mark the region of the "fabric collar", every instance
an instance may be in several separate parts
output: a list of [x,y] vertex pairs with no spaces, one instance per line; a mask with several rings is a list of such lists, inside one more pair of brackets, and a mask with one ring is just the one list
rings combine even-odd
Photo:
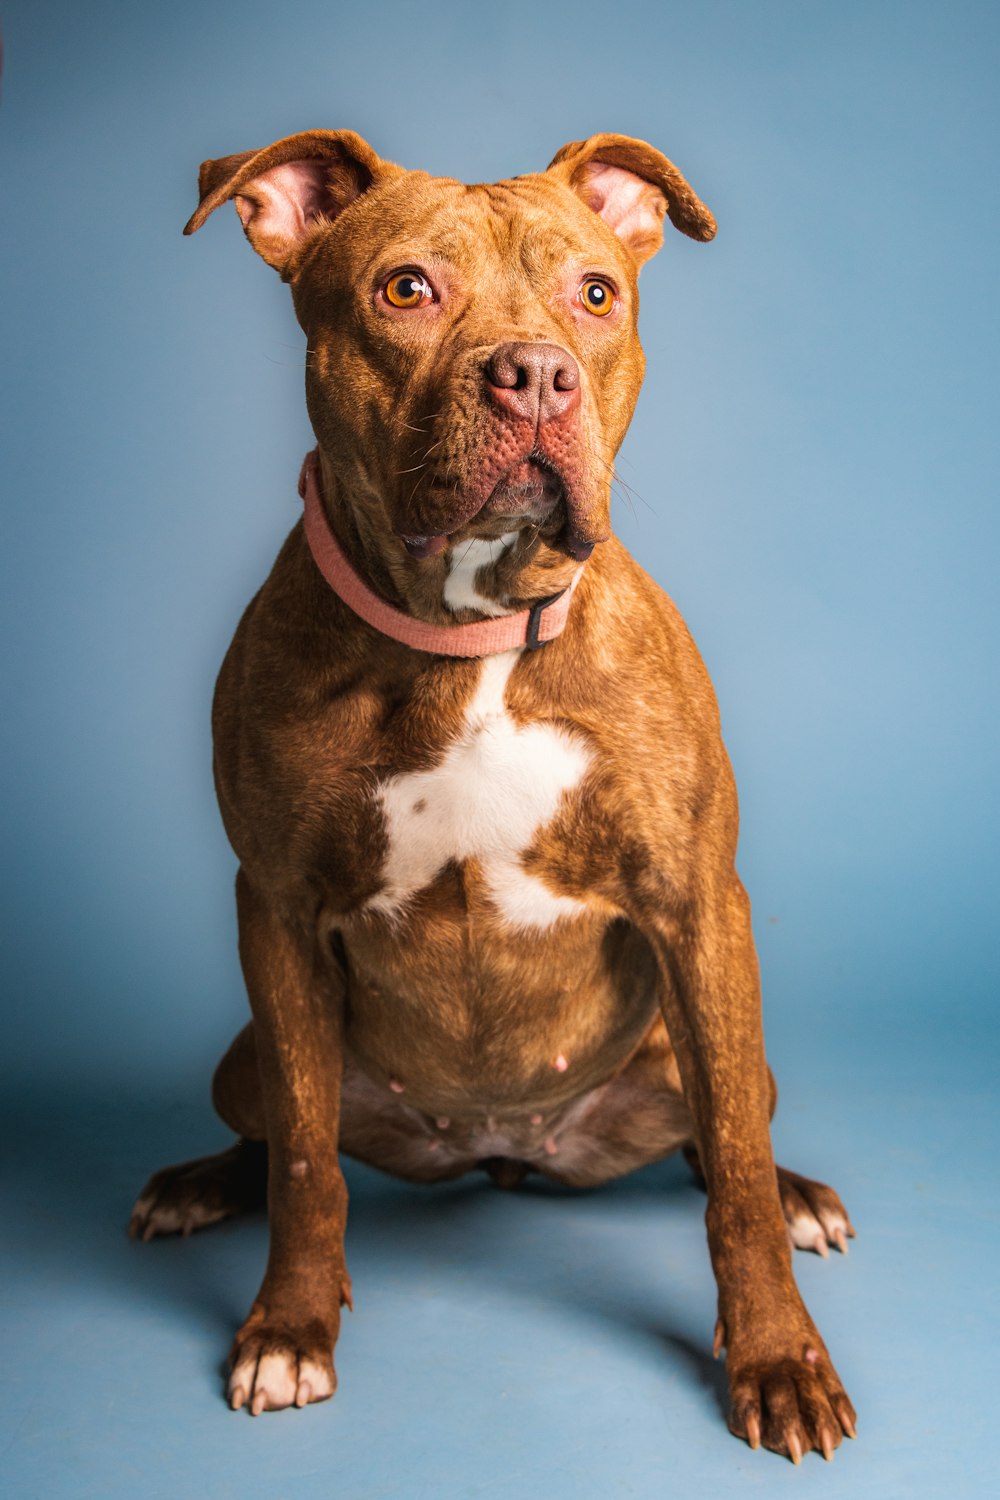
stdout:
[[440,626],[417,619],[393,607],[365,583],[343,551],[329,523],[321,500],[318,450],[311,451],[303,462],[298,489],[304,504],[304,530],[314,561],[327,583],[358,617],[386,636],[420,651],[455,657],[482,657],[521,647],[536,649],[560,635],[565,625],[573,593],[583,569],[578,568],[568,588],[521,611],[472,623]]

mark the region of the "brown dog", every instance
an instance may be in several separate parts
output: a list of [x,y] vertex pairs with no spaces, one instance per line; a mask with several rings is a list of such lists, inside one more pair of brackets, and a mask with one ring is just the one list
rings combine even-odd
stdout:
[[834,1191],[774,1166],[768,1129],[776,1093],[765,1059],[749,904],[734,870],[738,807],[711,686],[693,643],[670,601],[609,533],[611,465],[633,412],[645,364],[636,332],[638,267],[661,245],[663,215],[694,239],[712,239],[715,221],[671,163],[643,142],[607,134],[562,148],[547,172],[474,188],[385,163],[354,133],[315,131],[201,167],[201,202],[187,233],[232,198],[253,247],[288,280],[308,344],[306,397],[319,448],[303,473],[307,510],[242,621],[219,678],[214,711],[217,789],[227,831],[241,863],[237,886],[241,957],[253,1015],[215,1074],[214,1103],[241,1141],[220,1156],[158,1172],[136,1204],[131,1229],[144,1238],[212,1222],[268,1196],[271,1250],[262,1288],[233,1346],[230,1402],[258,1412],[330,1397],[341,1306],[351,1298],[343,1248],[347,1198],[338,1149],[413,1181],[443,1181],[480,1166],[507,1187],[531,1169],[568,1184],[596,1185],[682,1147],[708,1184],[707,1232],[720,1297],[715,1351],[726,1346],[734,1432],[794,1458],[854,1435],[854,1412],[793,1281],[789,1241],[822,1254],[854,1232]]

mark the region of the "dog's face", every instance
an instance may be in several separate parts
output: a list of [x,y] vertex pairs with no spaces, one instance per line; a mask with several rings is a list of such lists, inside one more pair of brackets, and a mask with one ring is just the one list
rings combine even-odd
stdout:
[[393,532],[412,539],[448,536],[469,523],[493,535],[530,521],[563,523],[572,546],[592,545],[607,533],[610,462],[629,424],[644,365],[636,335],[636,270],[614,234],[567,187],[542,175],[480,188],[408,173],[365,198],[308,246],[294,283],[295,304],[310,341],[306,395],[317,438],[353,492],[382,498]]
[[608,533],[612,463],[634,410],[644,366],[636,328],[638,268],[661,244],[664,213],[694,238],[711,238],[715,223],[671,164],[649,147],[624,137],[598,137],[563,149],[548,172],[473,188],[382,162],[361,139],[342,132],[316,132],[277,143],[265,151],[202,166],[203,201],[189,228],[196,228],[218,203],[232,196],[253,246],[291,282],[297,315],[308,337],[307,402],[318,443],[350,502],[380,511],[386,533],[417,557],[441,551],[453,534],[495,536],[530,524],[574,557],[583,559]]

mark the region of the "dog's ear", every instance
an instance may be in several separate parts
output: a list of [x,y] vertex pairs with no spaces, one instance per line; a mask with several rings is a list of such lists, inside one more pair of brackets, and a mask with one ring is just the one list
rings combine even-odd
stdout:
[[316,130],[289,136],[264,149],[203,162],[199,175],[200,204],[183,231],[185,235],[197,231],[216,208],[233,198],[245,233],[255,250],[286,279],[296,247],[319,220],[331,221],[376,182],[400,174],[403,169],[382,160],[362,138],[353,132]]
[[559,176],[618,235],[639,267],[660,248],[663,238],[663,221],[665,214],[683,234],[700,241],[710,241],[716,233],[716,220],[671,161],[646,142],[618,134],[599,134],[584,141],[567,144],[557,154],[547,170]]

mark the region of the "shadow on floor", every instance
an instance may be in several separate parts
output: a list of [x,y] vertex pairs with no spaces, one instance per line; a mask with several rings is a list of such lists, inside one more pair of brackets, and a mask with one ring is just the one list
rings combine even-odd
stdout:
[[[436,1276],[479,1278],[484,1289],[550,1307],[558,1304],[656,1345],[697,1382],[715,1408],[726,1412],[724,1367],[711,1359],[709,1330],[701,1342],[684,1317],[684,1279],[672,1279],[669,1266],[677,1250],[708,1260],[701,1223],[704,1201],[682,1160],[672,1158],[600,1190],[581,1192],[532,1178],[514,1194],[497,1189],[480,1173],[438,1187],[413,1187],[355,1163],[344,1163],[351,1197],[348,1256],[356,1281],[389,1273],[397,1283],[430,1271]],[[151,1172],[166,1163],[222,1148],[231,1138],[202,1098],[149,1096],[137,1099],[98,1089],[7,1102],[0,1117],[9,1225],[5,1253],[22,1260],[49,1285],[79,1287],[82,1296],[204,1332],[205,1373],[217,1378],[219,1350],[227,1348],[249,1305],[267,1254],[265,1215],[251,1214],[181,1240],[175,1237],[141,1245],[126,1238],[131,1204]],[[649,1267],[630,1256],[629,1236],[619,1228],[651,1216],[663,1221],[664,1262],[650,1282]],[[667,1306],[676,1297],[678,1316],[672,1317]]]

